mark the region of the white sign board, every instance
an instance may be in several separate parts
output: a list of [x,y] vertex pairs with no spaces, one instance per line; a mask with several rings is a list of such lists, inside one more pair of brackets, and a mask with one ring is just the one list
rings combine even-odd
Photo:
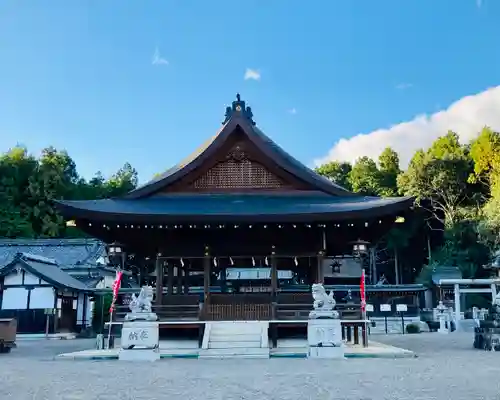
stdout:
[[366,304],[366,312],[374,312],[374,308],[373,304]]
[[391,310],[391,305],[389,304],[381,304],[380,307],[380,311],[383,312],[390,312]]
[[406,304],[397,304],[396,307],[397,312],[407,312],[408,310],[408,308]]

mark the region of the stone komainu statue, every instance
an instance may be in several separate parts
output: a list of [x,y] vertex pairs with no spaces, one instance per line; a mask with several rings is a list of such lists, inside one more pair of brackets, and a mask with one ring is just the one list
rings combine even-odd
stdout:
[[333,296],[332,290],[328,295],[325,289],[322,284],[312,284],[312,294],[314,301],[313,306],[315,310],[324,311],[329,311],[334,309],[336,305],[336,302]]
[[308,316],[311,318],[339,318],[339,313],[334,310],[336,303],[332,290],[328,295],[323,285],[323,284],[312,284],[312,296],[314,301],[313,305],[313,309]]
[[138,296],[132,293],[132,298],[130,302],[129,307],[132,313],[152,313],[153,288],[150,286],[143,286]]

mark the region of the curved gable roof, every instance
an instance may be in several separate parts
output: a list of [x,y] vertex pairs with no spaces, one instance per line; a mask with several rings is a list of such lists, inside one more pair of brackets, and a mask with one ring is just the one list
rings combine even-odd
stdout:
[[349,191],[318,174],[290,155],[256,127],[253,121],[250,107],[246,107],[244,102],[239,99],[233,103],[232,108],[228,107],[226,111],[226,119],[218,133],[206,142],[197,150],[181,162],[149,182],[129,192],[124,198],[134,199],[146,197],[155,193],[177,181],[191,172],[213,157],[231,135],[240,128],[251,142],[267,157],[285,171],[311,186],[312,189],[334,196],[358,196],[358,194]]

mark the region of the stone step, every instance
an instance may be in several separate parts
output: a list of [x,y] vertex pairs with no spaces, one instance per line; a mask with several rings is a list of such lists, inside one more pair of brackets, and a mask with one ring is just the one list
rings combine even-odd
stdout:
[[209,349],[204,349],[200,350],[199,357],[202,358],[269,358],[269,348],[221,348],[219,349],[211,348]]
[[245,342],[261,342],[261,334],[239,334],[235,335],[219,334],[214,334],[212,331],[209,340],[211,342],[228,342],[232,341]]
[[263,355],[235,354],[233,355],[206,355],[200,356],[197,358],[212,359],[267,359],[270,357],[269,354]]
[[260,340],[258,341],[234,341],[218,342],[214,342],[210,340],[209,345],[208,344],[209,349],[218,349],[241,348],[260,348]]
[[239,338],[250,336],[256,337],[261,336],[263,332],[262,331],[254,332],[232,332],[224,331],[222,332],[218,331],[210,330],[210,336],[213,337],[232,336]]
[[260,331],[265,327],[258,325],[243,325],[245,324],[239,325],[236,324],[232,325],[223,325],[219,326],[218,324],[211,325],[211,329],[219,331],[243,332],[255,332]]

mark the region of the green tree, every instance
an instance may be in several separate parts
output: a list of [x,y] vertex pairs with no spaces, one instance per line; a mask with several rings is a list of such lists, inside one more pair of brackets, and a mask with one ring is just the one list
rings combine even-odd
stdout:
[[127,162],[124,166],[117,171],[105,184],[107,192],[107,197],[113,197],[123,195],[132,190],[136,188],[138,183],[138,174],[136,170]]
[[368,157],[361,157],[355,162],[349,175],[348,179],[353,191],[368,196],[377,196],[380,190],[380,173],[374,160]]
[[315,172],[329,179],[333,182],[349,190],[353,189],[349,181],[349,173],[351,172],[352,168],[351,164],[346,162],[331,161],[316,168]]
[[457,133],[450,132],[445,136],[438,138],[427,152],[421,150],[416,152],[405,172],[399,175],[397,181],[400,194],[416,197],[417,204],[423,205],[426,200],[430,203],[430,210],[436,219],[440,220],[445,227],[450,227],[460,220],[463,213],[463,208],[473,204],[472,197],[474,191],[468,182],[468,178],[472,171],[472,162],[465,148],[460,145]]
[[398,155],[392,148],[388,147],[379,155],[379,195],[387,197],[397,196],[398,192],[397,181],[397,176],[401,173]]

